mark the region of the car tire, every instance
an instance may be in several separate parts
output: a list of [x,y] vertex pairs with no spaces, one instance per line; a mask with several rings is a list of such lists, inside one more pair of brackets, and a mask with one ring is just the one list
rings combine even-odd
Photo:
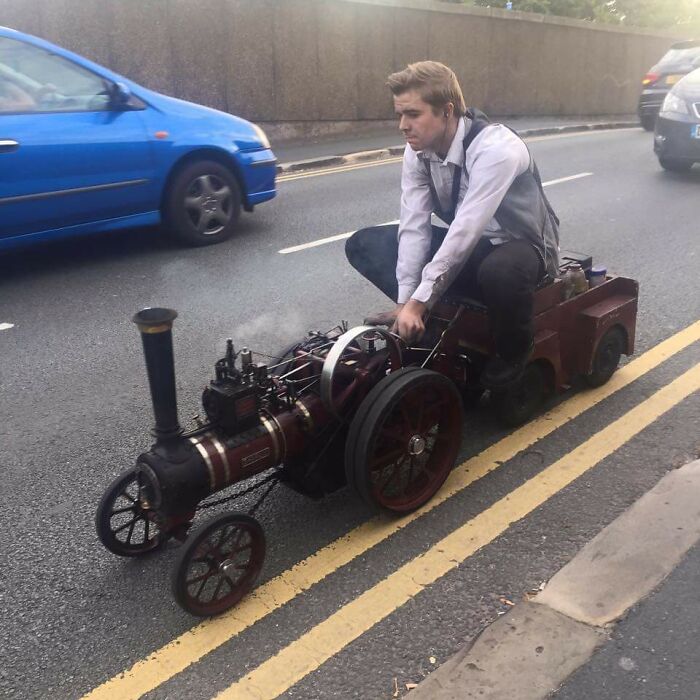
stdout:
[[200,160],[188,164],[175,174],[166,192],[164,210],[164,221],[169,231],[178,239],[188,245],[201,246],[217,243],[230,238],[234,231],[241,209],[241,192],[235,177],[229,169],[216,161],[208,160]]
[[640,123],[642,127],[645,131],[650,131],[648,132],[654,131],[656,123],[656,117],[653,115],[645,115],[640,117]]
[[687,172],[692,168],[693,162],[689,161],[659,157],[659,163],[665,170],[673,172]]

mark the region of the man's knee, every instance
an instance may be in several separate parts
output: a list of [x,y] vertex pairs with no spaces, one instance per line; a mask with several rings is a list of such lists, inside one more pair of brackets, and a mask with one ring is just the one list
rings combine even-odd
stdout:
[[356,267],[356,263],[361,256],[364,247],[364,243],[367,233],[370,229],[364,228],[366,229],[361,229],[352,234],[345,242],[345,251],[346,257],[353,267]]

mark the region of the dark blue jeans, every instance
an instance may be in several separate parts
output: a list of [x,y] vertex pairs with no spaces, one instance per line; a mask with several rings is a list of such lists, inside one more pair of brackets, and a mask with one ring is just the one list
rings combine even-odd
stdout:
[[[467,296],[483,302],[488,310],[489,320],[498,353],[506,360],[515,358],[527,352],[533,338],[533,315],[534,293],[544,274],[544,266],[536,249],[528,241],[514,240],[495,246],[487,238],[482,238],[447,292],[447,296]],[[398,294],[398,284],[396,278],[396,266],[398,258],[398,225],[386,225],[361,229],[346,241],[346,256],[353,267],[396,303]],[[432,258],[444,240],[446,229],[433,226],[433,237],[430,254]]]

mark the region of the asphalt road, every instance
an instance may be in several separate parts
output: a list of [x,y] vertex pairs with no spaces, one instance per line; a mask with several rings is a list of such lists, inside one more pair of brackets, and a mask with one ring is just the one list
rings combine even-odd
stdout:
[[[536,443],[520,451],[434,509],[386,537],[284,605],[274,605],[258,621],[225,633],[214,650],[179,674],[168,673],[156,652],[176,638],[179,658],[193,657],[198,622],[178,608],[169,592],[169,577],[177,546],[136,561],[122,561],[102,549],[93,530],[94,507],[108,482],[150,444],[151,413],[138,335],[129,318],[142,306],[169,305],[180,312],[174,331],[180,414],[183,423],[198,410],[198,399],[227,338],[269,354],[312,329],[326,329],[345,319],[355,326],[368,311],[384,307],[385,301],[345,263],[341,241],[283,255],[278,250],[398,217],[398,162],[282,180],[277,200],[242,219],[239,235],[225,245],[193,250],[179,249],[151,230],[69,242],[0,258],[0,322],[14,325],[0,332],[0,443],[3,448],[3,480],[0,495],[0,649],[0,696],[15,698],[77,698],[116,676],[105,697],[126,698],[132,672],[118,676],[143,659],[141,680],[149,698],[211,698],[271,658],[268,675],[280,678],[275,692],[290,698],[389,698],[423,677],[505,609],[501,598],[516,599],[554,574],[582,545],[657,481],[666,470],[697,456],[700,397],[696,394],[678,404],[623,446],[429,586],[325,657],[307,634],[324,626],[330,639],[343,639],[342,620],[335,629],[333,616],[459,526],[513,493],[515,489],[700,361],[700,344],[695,342]],[[700,169],[682,176],[662,172],[653,156],[649,134],[635,129],[544,138],[530,143],[546,182],[584,173],[592,174],[548,187],[548,194],[562,221],[562,247],[593,253],[595,262],[641,282],[636,355],[642,355],[700,318],[697,278]],[[261,586],[373,517],[344,489],[318,503],[278,488],[258,512],[269,542]],[[467,416],[460,462],[503,440],[506,435],[485,405]],[[290,657],[307,668],[286,684],[283,670]],[[231,697],[257,697],[249,687],[237,686]],[[292,656],[274,657],[289,644]]]

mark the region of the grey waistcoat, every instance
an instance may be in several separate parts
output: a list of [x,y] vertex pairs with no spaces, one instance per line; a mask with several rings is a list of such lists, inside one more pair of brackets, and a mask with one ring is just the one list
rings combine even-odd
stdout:
[[[530,153],[530,164],[527,170],[515,178],[494,216],[500,227],[513,238],[527,240],[535,247],[544,263],[545,271],[550,278],[559,276],[559,221],[545,195],[536,163]],[[432,181],[429,161],[424,161],[428,175],[434,213],[449,225],[454,219],[460,187],[461,170],[457,171],[453,181],[451,211],[443,210]],[[471,127],[465,136],[463,143],[465,154],[478,134],[491,123],[485,114],[477,110],[469,110],[467,116],[472,119]]]

